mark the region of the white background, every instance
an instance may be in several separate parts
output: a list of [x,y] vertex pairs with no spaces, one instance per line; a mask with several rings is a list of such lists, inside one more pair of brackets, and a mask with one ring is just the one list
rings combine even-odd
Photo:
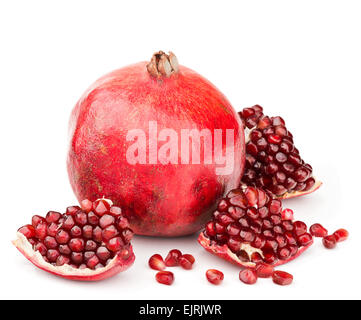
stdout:
[[[0,92],[1,124],[0,191],[1,229],[0,298],[39,298],[190,299],[240,299],[263,298],[281,299],[312,298],[360,298],[360,231],[361,225],[360,192],[361,24],[361,1],[185,1],[14,1],[0,1]],[[84,90],[97,78],[113,69],[132,63],[150,59],[152,53],[161,49],[175,52],[181,63],[195,70],[210,80],[226,95],[237,110],[257,103],[263,105],[267,113],[284,117],[304,158],[312,164],[317,175],[324,183],[321,189],[311,196],[287,201],[285,205],[294,209],[296,217],[309,223],[321,222],[332,231],[339,227],[346,227],[351,233],[350,239],[333,250],[325,250],[319,241],[299,259],[281,268],[292,273],[296,279],[290,287],[278,287],[269,280],[260,279],[255,286],[246,286],[238,280],[238,268],[206,253],[196,242],[196,236],[176,239],[161,239],[137,237],[134,241],[137,259],[133,269],[100,283],[82,283],[63,280],[35,268],[10,243],[18,227],[29,222],[33,214],[44,214],[50,209],[61,210],[76,201],[69,184],[66,171],[67,123],[71,109]],[[174,269],[176,280],[173,286],[167,287],[154,282],[155,272],[146,267],[150,254],[158,252],[164,255],[174,247],[194,254],[197,260],[194,271]],[[218,268],[225,273],[225,282],[219,288],[211,285],[204,279],[207,268]]]

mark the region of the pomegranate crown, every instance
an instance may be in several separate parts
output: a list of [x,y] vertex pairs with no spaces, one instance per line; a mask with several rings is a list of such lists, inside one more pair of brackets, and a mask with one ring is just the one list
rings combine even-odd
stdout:
[[151,76],[156,77],[156,78],[169,77],[173,74],[178,73],[179,69],[178,59],[177,58],[174,54],[175,53],[169,52],[167,55],[166,53],[162,51],[157,51],[159,52],[154,53],[152,57],[150,62],[147,65],[147,69]]

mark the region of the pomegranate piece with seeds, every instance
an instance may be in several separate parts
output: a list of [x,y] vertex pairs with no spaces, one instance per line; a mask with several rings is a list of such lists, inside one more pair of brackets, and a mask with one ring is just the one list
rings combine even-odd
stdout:
[[165,263],[161,255],[157,254],[154,254],[149,260],[148,265],[149,263],[150,268],[161,271],[165,269],[166,267]]
[[198,239],[199,243],[208,251],[226,260],[237,264],[241,266],[254,268],[257,264],[262,263],[269,264],[275,266],[283,264],[294,259],[309,247],[313,242],[312,234],[307,233],[307,225],[300,221],[282,220],[282,202],[278,199],[272,199],[272,194],[261,189],[253,187],[245,187],[230,191],[227,196],[220,201],[211,221],[206,224],[205,229],[200,235]]
[[336,247],[337,241],[335,236],[333,235],[329,235],[323,238],[323,245],[328,249],[332,249]]
[[245,129],[246,141],[246,162],[245,171],[241,183],[250,186],[260,187],[270,192],[277,197],[282,198],[290,198],[310,193],[318,189],[322,184],[314,179],[312,167],[302,159],[298,150],[294,145],[293,136],[286,126],[284,120],[280,117],[269,117],[263,114],[263,107],[256,105],[252,107],[243,109],[239,114],[241,118]]
[[224,275],[221,271],[214,269],[210,269],[206,271],[206,277],[209,282],[215,285],[219,285],[224,279]]
[[291,284],[293,280],[293,276],[290,274],[286,272],[282,271],[274,271],[273,276],[272,274],[272,279],[275,284],[282,285],[282,286],[289,285]]
[[157,282],[158,282],[165,285],[172,285],[174,281],[174,274],[172,272],[166,271],[161,271],[156,274],[156,278]]
[[339,229],[333,233],[334,236],[337,242],[341,242],[346,240],[348,238],[349,234],[347,230],[343,229]]
[[165,263],[167,267],[172,267],[179,266],[179,260],[182,255],[181,251],[177,249],[172,249],[174,250],[170,250],[165,260]]
[[133,234],[126,219],[121,213],[121,209],[112,205],[111,201],[106,199],[99,199],[94,202],[83,200],[80,207],[76,206],[68,207],[64,214],[52,210],[44,218],[37,215],[32,217],[32,224],[21,227],[17,233],[17,238],[13,243],[22,254],[36,266],[50,273],[72,280],[95,281],[108,278],[130,267],[133,263],[135,258],[130,241]]
[[323,238],[328,235],[328,230],[324,228],[321,224],[317,223],[314,223],[310,228],[310,233],[315,237],[319,237]]
[[256,270],[247,268],[239,272],[239,278],[243,283],[248,284],[254,284],[256,283],[258,278],[257,275]]

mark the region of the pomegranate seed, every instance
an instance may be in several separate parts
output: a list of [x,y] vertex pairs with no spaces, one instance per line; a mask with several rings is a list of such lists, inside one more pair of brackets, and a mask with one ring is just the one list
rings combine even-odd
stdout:
[[172,285],[174,281],[174,276],[172,272],[166,271],[161,271],[156,274],[156,278],[157,282],[158,282],[165,285]]
[[337,242],[341,242],[346,240],[348,238],[349,234],[347,230],[343,229],[339,229],[333,233],[334,236]]
[[206,277],[209,282],[215,285],[219,285],[223,280],[224,279],[224,275],[222,272],[215,269],[210,269],[206,271]]
[[159,270],[161,271],[165,269],[166,267],[166,266],[161,255],[157,254],[154,254],[149,260],[148,265],[149,263],[150,268],[154,269],[155,270]]
[[290,274],[286,272],[282,271],[274,271],[273,275],[272,276],[273,282],[276,284],[284,286],[287,285],[291,284],[293,280],[293,276]]
[[295,221],[293,224],[294,228],[294,231],[297,236],[299,236],[307,232],[307,225],[303,222],[299,221]]
[[318,223],[314,224],[310,227],[310,232],[313,236],[317,237],[321,237],[322,238],[328,235],[328,231],[322,225]]
[[174,250],[170,250],[165,260],[165,265],[169,267],[179,266],[179,259],[182,255],[181,251],[176,249],[172,249]]
[[81,201],[81,208],[84,212],[89,213],[93,208],[93,203],[89,200],[86,199]]
[[301,246],[306,246],[310,244],[311,242],[312,244],[313,238],[312,240],[312,235],[308,233],[307,233],[300,235],[297,239],[297,241],[300,247]]
[[179,263],[181,267],[187,270],[193,269],[192,268],[195,261],[195,259],[192,255],[188,254],[183,254],[179,259]]
[[332,249],[336,247],[336,245],[337,241],[335,236],[333,235],[329,235],[323,238],[323,245],[328,249]]
[[124,244],[123,240],[119,237],[115,237],[111,239],[110,239],[108,243],[107,242],[107,247],[110,251],[115,252],[119,251],[124,245]]
[[32,218],[32,225],[35,229],[36,227],[39,223],[44,223],[47,221],[44,218],[38,215],[34,215]]
[[257,265],[255,269],[258,277],[261,278],[268,278],[272,276],[274,269],[271,265],[261,263]]
[[93,203],[94,210],[95,212],[98,216],[102,216],[106,213],[109,212],[110,208],[110,206],[108,202],[105,200],[101,199],[96,201]]
[[294,215],[293,210],[286,208],[288,209],[284,209],[282,212],[282,220],[292,220],[294,219]]
[[239,278],[243,283],[248,284],[255,284],[257,281],[257,274],[255,270],[246,268],[248,269],[246,269],[242,270],[239,274]]
[[36,233],[35,232],[35,228],[31,225],[26,225],[18,229],[18,232],[22,233],[27,239],[34,237],[35,237]]
[[51,211],[49,211],[46,216],[46,222],[50,224],[50,223],[54,223],[58,222],[59,218],[60,220],[61,214],[59,212]]

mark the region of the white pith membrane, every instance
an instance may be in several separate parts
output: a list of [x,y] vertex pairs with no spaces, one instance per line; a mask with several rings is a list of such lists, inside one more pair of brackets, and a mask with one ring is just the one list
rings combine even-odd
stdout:
[[[297,197],[299,196],[308,194],[313,192],[320,188],[322,184],[322,182],[318,180],[317,179],[313,174],[313,171],[312,174],[309,178],[314,178],[315,182],[315,183],[311,188],[311,189],[304,191],[297,191],[293,190],[290,192],[286,192],[282,195],[280,196],[274,196],[279,199],[284,199]],[[250,143],[250,134],[252,131],[257,129],[257,127],[250,129],[246,126],[244,126],[245,142],[245,146],[249,141]],[[247,185],[242,183],[241,181],[242,185],[240,186],[244,186]]]
[[69,276],[92,276],[104,273],[105,270],[110,269],[116,264],[117,256],[116,254],[109,263],[105,267],[99,268],[95,270],[88,268],[83,269],[75,268],[67,264],[60,266],[55,266],[45,261],[39,251],[34,250],[31,244],[23,234],[17,231],[17,239],[12,242],[27,258],[35,263],[39,267],[47,270],[56,274],[63,274]]

